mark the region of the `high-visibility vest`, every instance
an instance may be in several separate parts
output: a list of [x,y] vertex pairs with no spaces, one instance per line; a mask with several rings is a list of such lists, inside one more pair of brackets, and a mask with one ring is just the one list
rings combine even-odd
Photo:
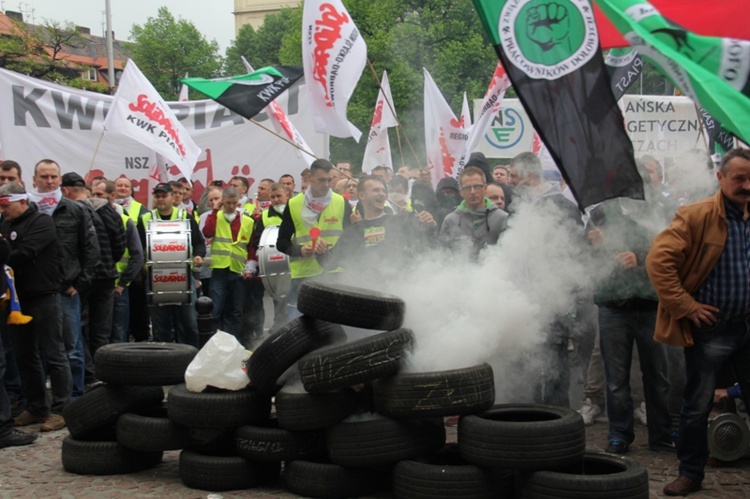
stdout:
[[[340,194],[332,193],[332,200],[319,216],[317,222],[311,227],[307,227],[303,221],[302,214],[304,203],[304,194],[300,193],[290,200],[287,208],[291,214],[295,229],[294,242],[302,246],[312,241],[309,231],[313,227],[320,229],[320,238],[331,244],[335,244],[343,231],[343,221],[345,214],[345,205],[346,201]],[[292,279],[316,276],[324,271],[315,258],[315,256],[304,258],[292,258],[290,264]]]
[[271,208],[263,211],[262,214],[262,220],[264,228],[275,225],[280,225],[282,220],[280,216],[275,216],[273,217],[269,216],[269,212],[273,209]]
[[241,226],[235,240],[232,235],[231,223],[223,216],[222,212],[218,212],[216,216],[216,230],[213,238],[211,244],[212,269],[220,269],[229,268],[233,273],[242,274],[245,268],[247,261],[248,245],[251,239],[254,223],[252,218],[243,214],[238,214],[241,219]]
[[[127,268],[129,261],[130,255],[129,248],[126,246],[125,250],[120,260],[115,263],[116,270],[118,274],[118,277],[115,282],[115,286],[119,285],[120,278],[124,272]],[[121,213],[121,217],[125,231],[127,232],[127,224],[128,220],[130,220],[129,216],[122,214]]]
[[[146,213],[141,219],[144,228],[148,228],[147,222],[152,220],[163,220],[158,213],[156,209]],[[177,209],[173,209],[169,220],[176,220],[180,219],[187,220],[188,218],[188,213],[181,208]]]
[[133,199],[130,204],[130,207],[128,211],[128,216],[133,222],[137,226],[139,219],[140,212],[143,205]]
[[242,207],[242,208],[247,214],[251,216],[253,213],[256,207],[256,205],[250,202],[246,202]]

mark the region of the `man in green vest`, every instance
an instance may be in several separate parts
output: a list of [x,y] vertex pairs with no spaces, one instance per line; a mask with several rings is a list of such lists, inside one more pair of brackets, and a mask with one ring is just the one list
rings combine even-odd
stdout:
[[210,294],[214,306],[213,310],[214,328],[222,330],[233,335],[242,343],[242,313],[244,301],[244,279],[249,279],[257,267],[257,263],[251,259],[251,241],[253,229],[253,219],[239,207],[239,194],[236,189],[230,186],[223,191],[221,199],[213,208],[207,217],[203,229],[203,235],[211,240],[211,266],[212,270]]
[[[128,290],[129,298],[129,325],[130,333],[136,341],[147,341],[150,335],[149,316],[146,300],[146,290],[144,284],[145,272],[140,272],[132,282]],[[122,206],[126,214],[137,228],[141,217],[149,212],[147,208],[133,198],[132,182],[127,178],[121,177],[115,180],[115,197],[114,202],[118,205]]]
[[[175,340],[179,343],[189,344],[198,347],[198,335],[194,304],[168,305],[154,306],[150,308],[154,341],[163,342],[170,342]],[[147,223],[152,220],[189,220],[191,232],[191,237],[193,264],[197,267],[201,266],[206,253],[205,240],[195,220],[184,211],[173,206],[173,193],[169,183],[164,182],[156,185],[153,190],[153,200],[155,209],[147,213],[142,217],[138,226],[138,231],[145,249]],[[192,290],[195,294],[195,286],[193,281]]]
[[[292,282],[288,298],[288,319],[290,320],[299,315],[296,308],[296,301],[299,288],[304,280],[313,278],[323,273],[322,267],[318,264],[316,256],[326,253],[335,245],[344,228],[350,224],[351,207],[342,196],[333,192],[331,188],[333,166],[328,160],[318,159],[310,167],[311,175],[309,187],[304,193],[299,194],[291,199],[283,215],[276,247],[291,257]],[[319,229],[319,236],[314,240],[310,231],[314,228]]]

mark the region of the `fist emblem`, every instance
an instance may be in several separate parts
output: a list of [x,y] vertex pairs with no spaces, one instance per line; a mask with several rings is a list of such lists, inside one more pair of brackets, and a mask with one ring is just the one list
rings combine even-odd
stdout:
[[543,52],[547,52],[567,39],[570,29],[570,18],[566,8],[558,3],[554,2],[548,3],[533,7],[528,10],[526,21],[526,30],[528,38],[537,44]]

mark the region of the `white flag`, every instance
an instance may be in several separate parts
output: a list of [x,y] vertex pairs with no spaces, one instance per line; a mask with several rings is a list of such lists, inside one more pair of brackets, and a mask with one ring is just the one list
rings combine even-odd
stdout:
[[118,88],[104,122],[104,131],[125,135],[139,142],[176,165],[184,177],[190,179],[194,166],[201,151],[157,91],[145,77],[133,61],[129,60],[124,71]]
[[[282,108],[274,100],[264,109],[270,120],[275,131],[280,134],[285,134],[289,140],[298,146],[296,150],[298,157],[303,160],[308,167],[316,160],[316,157],[307,152],[312,152],[312,150],[290,120]],[[240,56],[245,67],[250,73],[254,72],[253,68],[244,56]]]
[[352,137],[358,142],[362,134],[347,118],[347,105],[365,67],[367,55],[366,43],[340,0],[305,0],[302,27],[302,55],[306,85],[314,111],[314,116],[316,131],[343,138]]
[[464,92],[463,97],[462,107],[461,114],[459,120],[462,124],[466,133],[469,133],[472,127],[471,115],[466,92]]
[[381,86],[376,103],[374,114],[363,159],[362,171],[369,174],[375,166],[384,166],[393,169],[390,145],[387,129],[393,127],[398,126],[398,121],[392,109],[394,105],[390,89],[387,73],[384,71],[381,82]]
[[424,115],[426,152],[434,187],[443,177],[456,177],[466,160],[466,148],[468,137],[464,126],[465,116],[461,120],[456,119],[455,115],[437,87],[428,71],[424,68]]
[[469,133],[469,138],[467,146],[467,155],[473,152],[490,127],[494,118],[500,110],[503,98],[506,91],[510,85],[510,81],[501,63],[498,62],[491,81],[486,92],[482,106],[478,116]]

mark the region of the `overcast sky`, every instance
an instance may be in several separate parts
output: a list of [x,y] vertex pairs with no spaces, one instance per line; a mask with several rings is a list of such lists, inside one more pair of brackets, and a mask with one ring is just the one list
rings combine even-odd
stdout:
[[[234,18],[233,14],[234,2],[230,0],[111,0],[113,30],[118,40],[128,40],[133,24],[143,25],[149,17],[155,17],[160,6],[166,6],[174,16],[192,22],[208,41],[215,39],[220,45],[222,55],[234,36]],[[33,24],[43,24],[45,19],[56,21],[69,21],[77,25],[90,28],[92,34],[102,36],[105,30],[105,0],[0,0],[3,10],[24,11],[24,20],[32,22],[31,10],[33,9]]]

